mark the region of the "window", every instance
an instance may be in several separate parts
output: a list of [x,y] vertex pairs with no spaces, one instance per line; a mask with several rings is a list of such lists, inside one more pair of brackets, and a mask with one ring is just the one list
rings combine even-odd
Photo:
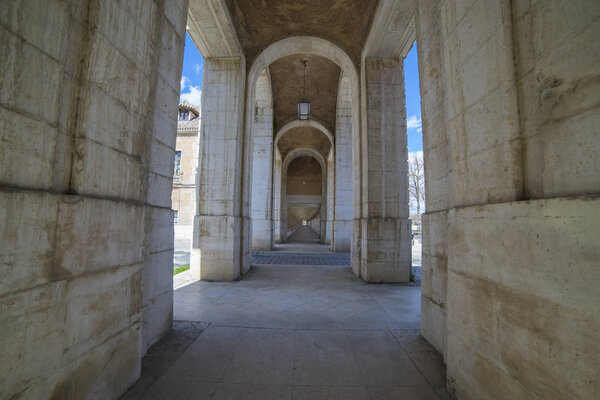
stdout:
[[303,226],[306,226],[307,225],[307,221],[303,220],[302,223]]
[[189,116],[189,112],[187,111],[179,111],[179,120],[188,120]]
[[180,175],[181,175],[181,151],[176,151],[174,165],[174,176],[177,177]]
[[173,210],[173,223],[176,224],[178,223],[178,210]]

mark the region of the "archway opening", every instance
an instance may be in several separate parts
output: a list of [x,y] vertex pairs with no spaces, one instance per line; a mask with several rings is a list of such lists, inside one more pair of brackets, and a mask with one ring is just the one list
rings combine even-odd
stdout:
[[287,230],[288,242],[307,242],[318,243],[320,239],[321,209],[322,205],[323,177],[324,175],[320,165],[315,158],[308,156],[299,156],[292,161],[289,165],[287,171],[286,193],[287,215]]

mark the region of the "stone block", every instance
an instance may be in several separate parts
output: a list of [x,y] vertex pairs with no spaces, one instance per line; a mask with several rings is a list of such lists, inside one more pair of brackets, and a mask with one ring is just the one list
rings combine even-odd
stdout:
[[0,363],[0,392],[4,398],[24,391],[40,382],[40,376],[47,376],[60,367],[63,355],[64,323],[66,312],[66,283],[62,281],[51,283],[0,297],[0,348],[2,348],[2,363]]
[[421,285],[422,295],[427,297],[437,304],[444,306],[446,302],[447,280],[447,258],[442,258],[423,254],[422,263],[422,280]]
[[4,4],[2,15],[0,15],[0,23],[13,32],[17,32],[21,38],[53,58],[59,60],[64,58],[67,44],[65,42],[69,27],[68,23],[69,13],[68,4],[60,2],[48,2],[41,4],[33,0],[27,0]]
[[410,221],[406,219],[382,218],[369,218],[362,221],[362,235],[361,240],[362,244],[361,257],[361,277],[368,282],[408,282],[411,269],[411,256]]
[[425,296],[421,296],[421,321],[420,329],[421,335],[439,351],[444,357],[446,360],[446,313],[445,308],[434,302],[429,298]]
[[0,68],[3,72],[3,76],[0,82],[0,102],[6,107],[26,113],[33,117],[52,124],[56,123],[58,115],[58,109],[60,90],[59,84],[61,76],[61,66],[57,61],[0,25]]
[[146,127],[145,118],[124,107],[122,103],[99,88],[92,86],[90,88],[89,105],[81,120],[79,135],[91,139],[120,152],[140,158],[146,150]]
[[[86,72],[89,83],[94,85],[135,113],[141,114],[147,111],[147,107],[151,85],[147,72],[130,57],[133,53],[124,53],[102,35],[94,35],[91,45],[90,62],[90,67]],[[115,77],[110,80],[106,77]],[[134,92],[135,97],[131,99]]]
[[128,155],[93,141],[84,139],[79,143],[73,167],[72,185],[78,193],[130,200],[143,201],[142,194],[142,186],[145,176],[145,171],[139,158]]
[[152,253],[146,256],[144,262],[142,285],[142,303],[144,307],[156,297],[173,290],[173,250],[167,250],[156,253]]
[[23,393],[26,398],[46,398],[75,399],[82,398],[99,400],[117,397],[122,394],[139,378],[141,371],[140,332],[140,324],[136,323],[91,350],[84,356],[67,365],[47,378]]
[[[58,196],[45,193],[7,191],[0,191],[0,274],[2,278],[0,282],[0,295],[47,283],[52,280],[53,254],[53,245],[55,241],[55,227],[58,205]],[[23,207],[24,203],[28,207]]]
[[145,247],[148,252],[152,253],[161,252],[167,250],[172,250],[174,247],[174,239],[173,214],[171,209],[147,206],[146,209],[146,215],[145,230],[146,234]]
[[0,106],[0,140],[3,144],[0,148],[0,177],[1,183],[16,186],[44,189],[51,187],[55,157],[54,150],[57,139],[57,129],[48,123],[27,116]]
[[80,277],[68,282],[66,299],[67,309],[65,320],[65,336],[63,362],[68,363],[75,360],[103,342],[141,319],[141,277],[142,264],[118,268],[96,274]]
[[172,202],[171,194],[173,182],[171,178],[160,175],[150,172],[148,175],[148,188],[147,203],[153,206],[167,208],[171,208]]
[[147,75],[152,67],[151,59],[148,55],[156,44],[151,42],[151,34],[159,20],[155,14],[156,10],[155,4],[137,0],[126,3],[103,3],[99,4],[97,27],[103,39],[129,60],[129,62]]
[[197,215],[194,219],[194,235],[192,247],[192,257],[191,262],[196,271],[193,271],[199,279],[206,280],[223,280],[225,281],[237,279],[240,275],[240,262],[236,255],[239,257],[239,237],[242,223],[241,218],[237,217],[221,216],[211,216]]
[[272,223],[271,220],[261,219],[256,219],[252,218],[252,250],[270,251],[271,249]]
[[58,206],[58,214],[56,232],[55,264],[53,273],[54,279],[68,279],[85,274],[98,272],[118,266],[142,263],[143,218],[144,214],[143,207],[116,201],[91,198],[80,196],[63,196]]
[[335,252],[351,252],[352,234],[352,220],[339,220],[335,219],[333,228],[334,232],[333,235],[334,239],[332,245],[332,250]]
[[171,290],[154,298],[142,307],[142,351],[144,355],[149,347],[157,341],[166,333],[171,329],[173,321],[173,291]]
[[[583,398],[594,397],[593,376],[598,367],[599,356],[592,343],[599,328],[600,294],[597,285],[596,255],[600,251],[594,233],[598,224],[598,199],[553,199],[461,208],[451,218],[449,237],[447,313],[447,347],[448,375],[455,381],[458,395],[468,398],[486,398],[500,395],[506,398],[530,398],[538,395]],[[513,376],[521,376],[517,384]]]
[[447,257],[448,222],[448,211],[442,211],[440,212],[427,213],[422,215],[422,233],[423,237],[422,250],[423,254],[439,257]]
[[156,140],[152,140],[151,148],[151,152],[150,171],[161,175],[169,178],[173,176],[174,169],[175,151],[162,143]]
[[600,200],[596,198],[566,199],[567,198],[508,203],[478,207],[467,207],[456,210],[455,215],[450,217],[448,253],[448,268],[456,272],[502,284],[515,290],[521,290],[563,305],[592,312],[599,311],[597,305],[589,302],[590,298],[600,299],[600,286],[593,284],[599,273],[594,260],[600,249],[597,239],[598,235]]

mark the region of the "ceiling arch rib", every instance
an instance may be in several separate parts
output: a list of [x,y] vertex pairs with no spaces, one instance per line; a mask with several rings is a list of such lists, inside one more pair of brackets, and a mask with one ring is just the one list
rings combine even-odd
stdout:
[[274,141],[274,145],[277,146],[278,142],[283,135],[289,131],[296,128],[301,127],[310,127],[315,129],[323,133],[329,140],[333,147],[334,141],[333,136],[329,130],[324,125],[317,121],[313,120],[296,120],[288,123],[279,129],[277,133]]
[[[292,55],[299,54],[310,54],[320,56],[328,59],[338,65],[343,72],[344,76],[347,76],[351,84],[351,90],[353,102],[353,118],[357,118],[358,112],[359,87],[358,74],[356,67],[351,58],[338,46],[322,38],[306,36],[296,36],[283,39],[270,45],[259,54],[254,60],[248,72],[247,86],[246,111],[246,140],[252,140],[253,113],[253,109],[255,101],[257,79],[261,72],[269,67],[269,65],[281,58]],[[357,120],[353,126],[358,126]]]

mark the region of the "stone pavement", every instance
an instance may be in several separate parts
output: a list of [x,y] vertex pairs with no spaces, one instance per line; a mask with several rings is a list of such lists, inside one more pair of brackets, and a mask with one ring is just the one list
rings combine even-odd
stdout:
[[173,331],[153,347],[143,361],[142,379],[122,398],[131,399],[397,399],[431,400],[450,398],[445,389],[445,369],[440,355],[425,341],[419,337],[420,309],[420,287],[412,285],[388,284],[365,284],[345,266],[275,265],[257,265],[239,282],[196,282],[174,291],[174,318],[177,322]]
[[292,243],[319,243],[319,237],[317,233],[307,226],[301,226],[288,237],[287,242]]

